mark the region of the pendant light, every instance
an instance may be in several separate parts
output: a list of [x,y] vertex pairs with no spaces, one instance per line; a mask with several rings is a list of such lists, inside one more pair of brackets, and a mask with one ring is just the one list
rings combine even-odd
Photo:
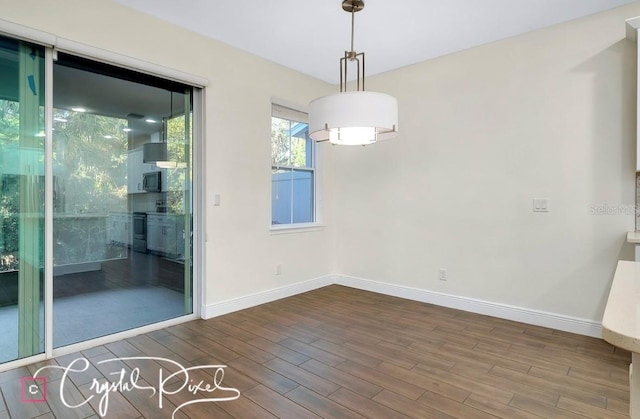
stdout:
[[162,130],[160,134],[160,142],[150,142],[143,144],[143,163],[155,163],[157,167],[163,168],[169,163],[168,160],[167,138],[168,134],[168,120],[172,119],[173,109],[173,91],[170,91],[170,104],[169,117],[162,117]]
[[[396,136],[398,125],[397,100],[388,94],[365,91],[365,59],[364,52],[356,53],[354,49],[354,25],[355,13],[361,11],[364,7],[364,2],[360,0],[346,0],[342,2],[342,9],[351,13],[351,48],[340,60],[340,92],[315,99],[309,103],[309,123],[310,137],[318,142],[329,141],[333,144],[346,145],[365,145]],[[357,67],[356,91],[347,91],[347,67],[350,62],[355,62]]]
[[156,163],[162,162],[167,160],[167,151],[166,144],[162,142],[149,142],[144,144],[143,145],[143,163]]

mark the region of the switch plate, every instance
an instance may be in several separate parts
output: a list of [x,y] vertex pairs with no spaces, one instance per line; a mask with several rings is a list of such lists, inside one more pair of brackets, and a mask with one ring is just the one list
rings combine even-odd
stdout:
[[442,268],[439,271],[439,280],[443,281],[447,281],[447,270]]
[[213,201],[214,206],[220,206],[221,204],[221,199],[220,194],[214,194]]
[[545,198],[537,198],[533,200],[533,212],[549,212],[550,208],[549,199]]

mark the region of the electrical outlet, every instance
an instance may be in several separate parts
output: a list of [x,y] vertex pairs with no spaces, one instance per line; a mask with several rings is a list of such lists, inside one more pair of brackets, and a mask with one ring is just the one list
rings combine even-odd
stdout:
[[276,266],[275,273],[277,275],[281,275],[282,273],[282,266],[281,264],[277,264]]
[[439,271],[439,280],[443,281],[447,281],[447,270],[443,268],[442,267]]

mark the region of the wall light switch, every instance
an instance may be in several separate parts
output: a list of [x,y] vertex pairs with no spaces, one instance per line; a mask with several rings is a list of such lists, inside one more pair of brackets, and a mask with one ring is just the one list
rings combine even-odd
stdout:
[[214,194],[214,198],[213,200],[214,206],[220,206],[221,204],[221,199],[220,194]]
[[533,200],[533,212],[548,212],[550,211],[549,206],[549,199],[543,198],[544,199],[538,198]]

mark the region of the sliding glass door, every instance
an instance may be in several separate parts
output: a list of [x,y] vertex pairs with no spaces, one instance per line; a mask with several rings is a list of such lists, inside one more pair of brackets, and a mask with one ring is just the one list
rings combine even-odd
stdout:
[[54,65],[53,164],[54,188],[53,219],[53,343],[55,348],[192,313],[191,296],[191,193],[190,135],[191,87],[60,53]]
[[[0,336],[0,363],[44,353],[46,346],[53,349],[186,315],[193,313],[192,105],[193,87],[63,53],[49,67],[53,96],[45,101],[45,48],[0,36]],[[46,148],[45,115],[52,115],[50,146]],[[45,333],[45,324],[53,324],[49,333]],[[52,314],[45,322],[45,313]]]
[[0,36],[0,274],[0,362],[22,358],[44,352],[44,308],[43,304],[44,256],[44,48]]

